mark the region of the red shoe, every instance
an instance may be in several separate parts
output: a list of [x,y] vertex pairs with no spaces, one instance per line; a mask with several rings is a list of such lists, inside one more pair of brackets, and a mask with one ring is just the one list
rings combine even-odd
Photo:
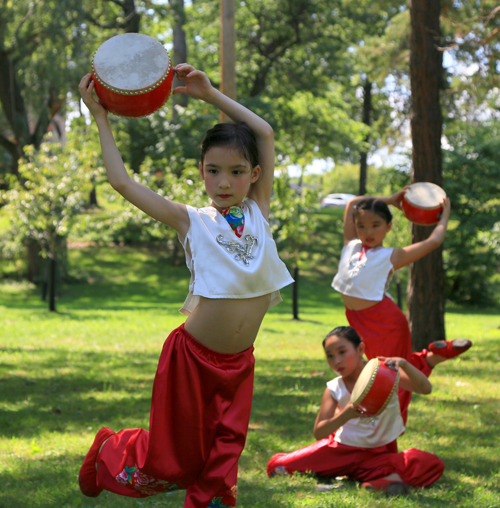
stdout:
[[429,345],[429,350],[435,354],[443,357],[449,359],[453,358],[461,354],[466,351],[472,346],[472,341],[465,339],[456,339],[452,341],[438,341],[434,342]]
[[93,443],[82,464],[78,477],[80,489],[85,496],[90,497],[96,497],[101,493],[103,489],[97,486],[97,469],[96,460],[102,444],[110,437],[115,434],[110,428],[101,428],[97,433]]
[[403,482],[383,479],[362,483],[362,488],[370,489],[378,491],[386,492],[387,495],[404,495],[408,494],[409,490],[409,486]]

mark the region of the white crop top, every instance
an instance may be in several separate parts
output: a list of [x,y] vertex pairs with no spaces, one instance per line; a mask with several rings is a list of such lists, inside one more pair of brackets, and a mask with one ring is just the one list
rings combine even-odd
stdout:
[[[393,394],[386,408],[379,416],[367,418],[359,418],[351,419],[338,429],[335,435],[334,440],[345,445],[367,448],[373,448],[385,445],[395,440],[402,434],[405,429],[401,415],[399,401],[396,390]],[[326,383],[333,399],[337,401],[339,409],[343,410],[350,401],[351,396],[344,383],[340,376]]]
[[191,224],[183,244],[186,254],[186,263],[191,273],[191,278],[188,296],[181,310],[184,314],[190,314],[198,304],[200,296],[213,299],[240,299],[256,297],[272,293],[269,309],[282,301],[279,290],[294,282],[285,265],[280,258],[268,223],[263,216],[256,202],[247,198],[241,205],[245,218],[245,224],[241,238],[237,237],[226,220],[215,207],[195,208],[186,204]]
[[389,286],[394,269],[390,259],[394,249],[381,246],[370,249],[362,253],[362,242],[357,238],[350,241],[342,250],[338,271],[333,280],[332,287],[342,294],[367,300],[380,301],[384,298],[384,295]]

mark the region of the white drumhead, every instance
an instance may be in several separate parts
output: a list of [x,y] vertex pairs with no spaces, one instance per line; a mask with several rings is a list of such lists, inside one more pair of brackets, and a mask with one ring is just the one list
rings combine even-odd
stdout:
[[371,387],[374,378],[378,370],[380,362],[377,358],[372,358],[374,359],[369,360],[363,369],[358,378],[354,386],[351,396],[351,400],[355,406],[362,401]]
[[431,209],[439,207],[442,200],[446,197],[446,193],[442,188],[435,184],[427,182],[422,182],[418,183],[412,184],[405,194],[405,198],[408,203],[410,203],[419,208],[426,209]]
[[102,44],[95,53],[93,63],[95,73],[104,83],[110,87],[122,90],[132,91],[141,90],[153,85],[161,79],[169,68],[169,54],[159,41],[147,35],[135,33],[127,33],[112,37]]

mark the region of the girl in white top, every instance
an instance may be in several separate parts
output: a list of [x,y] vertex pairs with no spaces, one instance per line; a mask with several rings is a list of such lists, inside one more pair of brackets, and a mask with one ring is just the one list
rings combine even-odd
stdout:
[[[379,356],[398,356],[406,359],[428,376],[434,366],[467,350],[471,345],[470,341],[462,339],[451,341],[437,341],[429,345],[429,351],[425,350],[420,353],[412,353],[411,335],[406,317],[395,303],[386,293],[393,272],[420,259],[441,245],[444,241],[450,214],[450,202],[447,197],[442,201],[443,210],[440,220],[426,240],[397,249],[387,248],[382,245],[392,226],[392,216],[388,204],[401,209],[403,195],[409,187],[405,188],[389,197],[376,197],[359,196],[351,199],[347,205],[344,218],[344,246],[339,264],[339,269],[331,285],[342,295],[349,324],[357,330],[366,345],[366,355],[369,359]],[[399,393],[403,417],[406,422],[408,405],[411,399],[410,393],[400,389]]]
[[116,434],[106,427],[99,431],[81,469],[79,478],[80,488],[85,495],[95,497],[104,489],[126,496],[143,497],[177,489],[187,489],[184,508],[205,508],[213,502],[221,507],[236,506],[236,490],[237,462],[244,445],[250,413],[253,383],[253,344],[267,309],[280,301],[279,290],[293,281],[278,255],[268,224],[274,169],[274,132],[266,121],[213,88],[207,76],[186,63],[174,68],[184,85],[173,90],[173,94],[184,93],[213,105],[225,113],[236,124],[219,124],[208,132],[201,146],[200,174],[211,202],[209,207],[197,209],[185,204],[169,201],[132,179],[126,170],[112,134],[105,109],[93,97],[94,84],[89,73],[81,79],[79,90],[98,127],[103,157],[110,185],[129,201],[152,217],[174,228],[184,246],[191,277],[190,291],[182,311],[188,315],[185,323],[171,333],[164,345],[153,388],[150,430],[126,429]]
[[[405,492],[407,485],[422,487],[430,485],[440,477],[444,469],[444,463],[433,454],[410,448],[398,454],[396,439],[405,429],[400,413],[398,398],[394,394],[385,409],[378,417],[367,418],[357,411],[350,399],[351,392],[365,364],[363,360],[365,345],[352,327],[338,327],[330,332],[322,342],[329,366],[339,376],[328,383],[323,395],[321,406],[314,425],[314,437],[318,440],[315,444],[290,453],[281,453],[274,455],[268,464],[267,471],[269,476],[299,472],[313,471],[320,476],[347,476],[364,482],[363,487],[395,493]],[[388,358],[380,357],[385,363],[400,371],[400,386],[408,391],[424,394],[431,393],[431,385],[426,376],[404,359],[396,357]]]

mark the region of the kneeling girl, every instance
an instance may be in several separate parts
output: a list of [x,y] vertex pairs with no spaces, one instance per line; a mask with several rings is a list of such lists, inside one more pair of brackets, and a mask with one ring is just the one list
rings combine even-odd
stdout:
[[[312,471],[321,476],[347,476],[363,482],[364,487],[380,490],[394,489],[405,490],[407,486],[423,487],[434,483],[443,473],[444,463],[434,454],[413,448],[398,453],[396,439],[406,430],[401,415],[398,397],[393,395],[385,410],[377,417],[367,418],[355,409],[350,399],[351,393],[364,365],[363,356],[365,347],[356,331],[350,327],[338,327],[329,333],[322,343],[329,365],[339,376],[327,383],[314,427],[314,436],[318,441],[312,445],[290,453],[278,453],[269,461],[267,469],[268,475]],[[409,391],[421,394],[430,394],[432,387],[428,378],[405,359],[397,357],[385,358],[379,358],[400,372],[400,386]]]

